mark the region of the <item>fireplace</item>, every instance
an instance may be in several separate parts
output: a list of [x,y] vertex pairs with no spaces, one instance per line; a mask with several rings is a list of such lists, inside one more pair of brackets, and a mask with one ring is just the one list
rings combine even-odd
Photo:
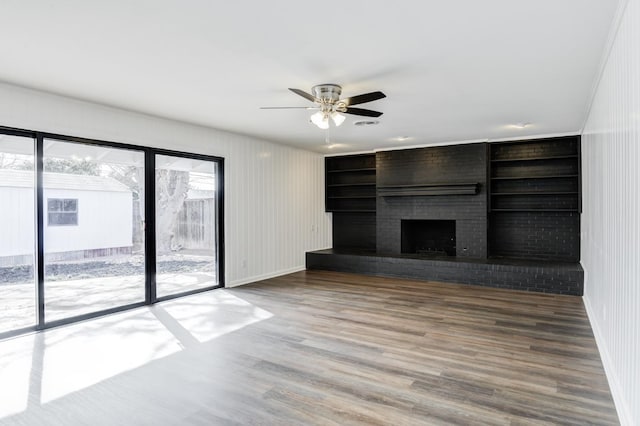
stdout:
[[401,253],[431,256],[456,256],[456,220],[401,220]]

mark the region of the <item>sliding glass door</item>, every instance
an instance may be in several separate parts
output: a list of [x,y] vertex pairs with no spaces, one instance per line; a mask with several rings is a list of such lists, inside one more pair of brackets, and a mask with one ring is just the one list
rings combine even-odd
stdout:
[[0,135],[0,333],[36,325],[37,314],[35,270],[35,148],[34,138],[6,135]]
[[156,245],[156,290],[158,298],[214,287],[220,285],[218,274],[218,196],[217,192],[218,176],[218,162],[180,156],[155,155]]
[[224,286],[223,271],[223,175],[224,163],[222,158],[14,129],[0,128],[0,338],[90,318],[179,296]]
[[144,151],[104,146],[44,139],[43,208],[44,224],[44,271],[45,317],[47,322],[103,311],[145,301],[144,201]]

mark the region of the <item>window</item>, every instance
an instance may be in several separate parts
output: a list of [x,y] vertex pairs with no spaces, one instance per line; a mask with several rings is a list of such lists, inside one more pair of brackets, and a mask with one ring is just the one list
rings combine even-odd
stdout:
[[50,198],[47,199],[48,221],[48,226],[61,226],[78,225],[78,199],[70,199]]
[[[35,219],[35,139],[27,137],[0,134],[0,203],[2,207],[0,225],[0,337],[4,333],[35,326],[37,313],[34,253],[35,235],[34,227]],[[7,368],[5,363],[0,369]]]
[[[145,301],[145,205],[139,201],[144,200],[145,152],[138,149],[122,149],[104,145],[80,143],[51,138],[43,138],[43,193],[50,226],[44,230],[44,283],[46,322],[64,321],[70,318],[111,310]],[[81,224],[77,213],[81,199],[83,214]]]
[[[47,328],[154,303],[158,301],[224,286],[223,218],[224,158],[14,129],[0,128],[0,206],[0,259],[0,339],[29,331]],[[83,218],[79,219],[80,198],[82,198]]]
[[156,155],[155,159],[156,201],[156,227],[155,231],[156,243],[156,293],[158,298],[169,297],[177,294],[199,290],[220,285],[220,277],[218,271],[218,209],[217,183],[219,179],[218,163],[214,161],[187,157],[178,155]]

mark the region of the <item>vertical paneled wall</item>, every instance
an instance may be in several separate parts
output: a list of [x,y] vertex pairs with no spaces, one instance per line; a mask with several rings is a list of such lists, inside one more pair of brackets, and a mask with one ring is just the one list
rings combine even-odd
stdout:
[[304,269],[306,251],[331,247],[329,214],[324,212],[324,158],[317,154],[254,140],[230,147],[225,162],[227,180],[225,219],[227,227],[226,245],[228,285],[236,285],[290,271]]
[[154,147],[225,157],[225,207],[226,285],[232,286],[304,268],[305,251],[331,247],[330,215],[324,212],[324,158],[318,154],[212,129],[135,113],[0,83],[0,125]]
[[620,25],[594,99],[582,137],[583,178],[582,261],[585,272],[585,301],[622,423],[629,425],[640,425],[640,25],[640,0],[629,0],[620,21]]

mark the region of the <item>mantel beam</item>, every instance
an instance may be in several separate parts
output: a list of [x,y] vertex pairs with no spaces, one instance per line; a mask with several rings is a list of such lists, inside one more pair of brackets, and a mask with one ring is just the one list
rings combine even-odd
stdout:
[[478,193],[480,184],[476,183],[454,183],[432,184],[404,185],[395,185],[377,186],[377,196],[390,197],[415,196],[429,196],[452,195],[475,195]]

